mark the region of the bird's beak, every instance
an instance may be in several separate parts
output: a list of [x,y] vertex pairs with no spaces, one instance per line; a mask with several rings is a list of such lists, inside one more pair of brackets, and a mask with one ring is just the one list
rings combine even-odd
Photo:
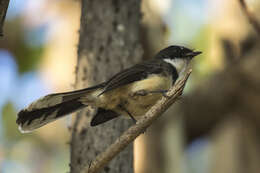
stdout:
[[189,57],[193,58],[194,57],[202,53],[201,51],[192,51],[194,52],[187,53],[186,56]]

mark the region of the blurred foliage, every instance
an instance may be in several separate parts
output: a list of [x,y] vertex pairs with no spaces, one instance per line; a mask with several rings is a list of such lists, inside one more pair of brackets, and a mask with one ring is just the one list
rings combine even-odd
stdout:
[[195,60],[196,65],[194,66],[194,70],[197,74],[195,75],[200,76],[204,76],[200,78],[202,79],[209,75],[213,72],[212,67],[210,67],[209,52],[210,48],[209,39],[211,33],[210,28],[208,25],[204,25],[199,32],[194,38],[192,41],[192,45],[196,45],[194,47],[200,51],[202,51],[202,53],[200,56],[196,57],[196,62]]
[[[4,158],[7,162],[2,166],[9,167],[10,161],[14,161],[13,164],[23,163],[26,168],[27,166],[31,170],[35,170],[41,168],[41,170],[36,172],[48,173],[51,172],[59,172],[62,170],[68,170],[67,162],[69,157],[67,151],[69,146],[65,144],[65,142],[60,143],[59,141],[53,141],[51,142],[41,137],[38,133],[22,134],[19,132],[16,123],[15,124],[16,118],[16,111],[12,103],[8,101],[2,108],[2,119],[4,140],[4,152],[5,158]],[[8,171],[13,169],[9,168],[6,168]],[[2,171],[0,165],[0,172]],[[44,165],[43,169],[41,167]],[[1,145],[0,148],[1,151]],[[1,155],[0,158],[1,161]]]
[[56,148],[56,147],[51,145],[56,145],[56,143],[50,143],[50,142],[45,140],[38,135],[34,133],[32,133],[24,135],[18,130],[18,127],[16,123],[15,124],[16,120],[17,112],[11,102],[7,102],[3,107],[2,114],[2,118],[4,129],[4,134],[5,138],[9,141],[17,142],[18,141],[21,139],[25,140],[23,139],[29,140],[36,145],[49,152]]
[[[5,33],[5,37],[4,38],[0,40],[0,48],[5,49],[12,53],[14,56],[16,60],[18,65],[19,73],[24,73],[33,70],[35,70],[39,64],[42,57],[42,55],[44,51],[44,44],[30,44],[26,38],[28,32],[33,32],[33,28],[26,28],[24,24],[22,23],[22,19],[20,18],[16,18],[16,19],[9,21],[9,19],[6,23]],[[32,39],[36,39],[38,38],[34,38]]]
[[[36,132],[28,134],[21,134],[16,123],[17,111],[17,107],[19,100],[23,100],[25,102],[28,98],[23,98],[13,99],[12,96],[8,97],[4,97],[0,95],[1,103],[5,103],[0,105],[0,172],[6,173],[13,172],[34,172],[45,173],[64,172],[68,169],[69,151],[67,143],[66,145],[67,136],[61,134],[53,140],[53,138],[48,138],[47,132],[45,133]],[[22,96],[18,93],[23,89],[18,85],[24,85],[28,86],[29,93],[28,97],[31,97],[35,93],[31,91],[43,90],[43,87],[31,84],[32,77],[28,76],[27,80],[24,80],[23,76],[30,73],[37,74],[31,76],[39,76],[37,73],[44,57],[43,55],[46,50],[46,28],[49,26],[41,19],[37,20],[38,23],[34,23],[27,18],[21,12],[21,15],[15,17],[7,18],[5,25],[5,33],[4,37],[0,38],[0,49],[4,51],[8,51],[12,56],[17,64],[19,75],[16,74],[16,70],[12,69],[15,74],[12,79],[9,79],[10,75],[3,74],[0,81],[1,85],[5,85],[7,87],[11,87],[7,94],[12,95],[17,93],[17,97]],[[46,130],[58,132],[59,127],[47,129]],[[6,81],[12,80],[12,87],[7,85],[11,83],[6,83]],[[7,64],[6,68],[13,68],[15,67]],[[30,2],[23,2],[22,5],[26,6]]]
[[8,102],[3,106],[2,111],[2,118],[4,129],[4,136],[10,140],[16,140],[20,138],[18,137],[21,137],[20,133],[17,128],[17,126],[14,126],[14,122],[16,121],[16,110],[14,108],[13,104],[10,102]]

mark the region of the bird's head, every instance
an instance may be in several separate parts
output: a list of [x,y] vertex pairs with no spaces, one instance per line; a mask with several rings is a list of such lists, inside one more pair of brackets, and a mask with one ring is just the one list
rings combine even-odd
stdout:
[[175,67],[178,73],[181,73],[188,65],[191,59],[196,56],[202,53],[203,52],[197,51],[195,51],[188,48],[182,46],[172,45],[160,51],[155,57],[156,59],[160,59],[170,64]]
[[197,51],[195,51],[185,47],[181,46],[173,45],[174,46],[170,46],[160,51],[156,56],[156,58],[169,59],[191,59],[196,56],[202,53],[203,52]]

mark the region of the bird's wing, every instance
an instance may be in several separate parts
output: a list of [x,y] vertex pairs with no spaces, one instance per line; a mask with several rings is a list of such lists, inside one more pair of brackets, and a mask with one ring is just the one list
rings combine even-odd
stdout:
[[107,81],[103,92],[99,95],[101,95],[109,91],[117,88],[131,83],[137,81],[144,79],[150,74],[157,74],[162,72],[163,68],[163,66],[159,63],[156,61],[149,61],[147,62],[146,62],[135,65],[134,66],[124,70],[114,76],[109,80]]

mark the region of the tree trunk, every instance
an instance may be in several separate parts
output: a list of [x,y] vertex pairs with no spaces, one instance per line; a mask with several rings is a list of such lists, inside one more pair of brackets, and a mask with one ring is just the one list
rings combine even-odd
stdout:
[[[121,0],[96,1],[90,0],[82,0],[82,9],[79,44],[78,49],[78,61],[76,73],[76,88],[82,88],[100,83],[106,80],[114,74],[140,61],[142,56],[142,49],[139,40],[139,25],[141,17],[140,8],[140,0],[125,1]],[[96,127],[90,127],[89,123],[94,111],[86,108],[85,110],[78,113],[72,130],[71,147],[71,173],[77,173],[94,159],[96,155],[103,151],[126,129],[132,124],[132,120],[122,119],[116,119]],[[104,171],[114,173],[133,173],[133,146],[131,145],[110,162]]]

